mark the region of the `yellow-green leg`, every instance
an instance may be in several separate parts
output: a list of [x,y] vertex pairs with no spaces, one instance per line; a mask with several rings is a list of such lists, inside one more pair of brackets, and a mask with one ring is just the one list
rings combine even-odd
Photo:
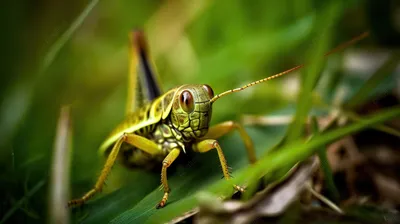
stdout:
[[[231,177],[229,173],[227,162],[223,153],[222,149],[219,144],[217,140],[209,139],[205,139],[195,144],[193,148],[194,151],[202,153],[210,151],[212,149],[216,149],[218,153],[218,155],[221,165],[224,177],[228,181]],[[242,187],[235,185],[234,186],[235,189],[240,191],[243,192],[244,190]]]
[[256,161],[256,156],[254,146],[252,140],[243,127],[243,126],[233,121],[227,121],[222,123],[221,123],[211,127],[208,132],[202,139],[218,139],[236,129],[239,133],[245,145],[248,157],[250,163],[255,163]]
[[180,150],[177,148],[175,148],[164,158],[161,173],[161,181],[164,191],[164,195],[162,199],[157,206],[157,208],[161,208],[165,206],[166,202],[167,202],[170,191],[167,178],[167,169],[176,159],[179,155],[180,154]]
[[158,145],[150,140],[138,135],[132,134],[123,134],[116,142],[108,157],[103,169],[94,187],[83,196],[80,198],[71,200],[67,203],[69,207],[74,206],[78,206],[83,204],[97,193],[101,191],[105,181],[112,168],[119,153],[120,148],[123,142],[129,143],[139,149],[153,155],[157,154],[159,152]]

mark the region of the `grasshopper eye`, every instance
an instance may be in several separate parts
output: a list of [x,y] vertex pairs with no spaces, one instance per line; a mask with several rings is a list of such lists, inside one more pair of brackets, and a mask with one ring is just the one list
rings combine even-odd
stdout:
[[210,99],[214,97],[214,93],[212,89],[209,85],[204,84],[203,87],[207,92],[210,98]]
[[180,96],[180,104],[183,110],[188,113],[192,112],[194,109],[194,102],[192,94],[188,91],[186,90],[182,92]]

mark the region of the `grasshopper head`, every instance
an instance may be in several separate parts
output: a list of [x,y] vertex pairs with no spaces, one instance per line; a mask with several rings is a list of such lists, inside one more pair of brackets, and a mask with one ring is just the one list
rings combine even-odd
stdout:
[[211,118],[212,109],[211,100],[214,96],[213,91],[210,86],[206,85],[183,85],[178,91],[173,100],[172,111],[171,116],[171,120],[174,127],[181,131],[185,138],[200,138],[204,136],[208,131],[209,125]]

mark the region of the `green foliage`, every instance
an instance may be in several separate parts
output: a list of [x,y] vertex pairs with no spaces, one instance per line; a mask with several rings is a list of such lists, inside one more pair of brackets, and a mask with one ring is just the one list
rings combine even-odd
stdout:
[[[359,19],[364,1],[327,1],[323,4],[311,0],[275,1],[213,1],[204,0],[193,3],[182,1],[75,1],[56,4],[41,0],[42,8],[28,8],[18,1],[10,3],[9,12],[0,15],[9,17],[3,21],[13,23],[2,39],[7,45],[11,39],[17,48],[7,48],[3,54],[5,65],[1,83],[0,132],[0,192],[2,221],[43,223],[47,218],[48,183],[56,126],[60,105],[71,104],[73,139],[71,174],[71,196],[78,196],[92,187],[104,162],[97,154],[97,148],[113,127],[123,119],[128,67],[128,33],[132,28],[143,27],[149,36],[150,45],[164,89],[187,83],[207,83],[218,93],[273,74],[303,63],[309,63],[303,75],[300,93],[292,92],[287,78],[278,79],[219,100],[213,108],[213,123],[231,119],[239,120],[242,114],[275,115],[296,114],[297,119],[290,129],[289,145],[276,148],[272,154],[266,153],[286,136],[287,126],[261,127],[246,127],[256,145],[257,155],[263,159],[255,166],[249,167],[245,155],[244,147],[237,133],[224,137],[221,141],[228,163],[233,169],[234,182],[252,185],[263,176],[285,169],[341,136],[372,126],[399,114],[398,107],[380,114],[319,136],[306,144],[297,137],[303,135],[304,118],[309,114],[328,114],[333,107],[331,100],[323,101],[332,108],[320,108],[322,99],[329,99],[335,92],[324,92],[322,96],[314,90],[325,64],[322,54],[341,41],[350,39],[356,34],[347,30],[365,31],[365,21],[344,24],[346,14]],[[233,192],[230,183],[220,180],[222,175],[215,151],[196,156],[170,173],[171,197],[165,209],[155,210],[155,204],[163,197],[159,187],[159,174],[125,170],[116,165],[102,194],[83,208],[74,210],[71,217],[76,222],[88,223],[115,222],[153,222],[166,221],[196,206],[196,192],[207,190],[229,198]],[[366,101],[389,91],[394,86],[391,80],[397,53],[363,88],[364,79],[348,77],[349,72],[341,69],[340,63],[329,69],[341,72],[344,79],[335,81],[339,87],[349,84],[359,87],[361,93],[352,97]],[[160,9],[174,16],[163,18]],[[345,97],[350,98],[356,89],[352,89]],[[353,48],[361,48],[363,44],[356,44]]]

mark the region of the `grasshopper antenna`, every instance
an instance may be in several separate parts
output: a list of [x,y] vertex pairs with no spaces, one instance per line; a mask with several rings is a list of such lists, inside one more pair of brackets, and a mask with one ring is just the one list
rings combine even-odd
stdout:
[[[214,102],[218,99],[226,95],[228,95],[235,92],[239,92],[249,87],[274,79],[299,69],[305,66],[305,64],[302,64],[282,72],[250,83],[244,86],[226,91],[216,95],[211,99],[210,98],[210,103]],[[323,56],[326,57],[341,50],[346,48],[351,45],[369,36],[369,31],[367,31],[363,33],[346,42],[339,45],[332,50],[328,52]]]

